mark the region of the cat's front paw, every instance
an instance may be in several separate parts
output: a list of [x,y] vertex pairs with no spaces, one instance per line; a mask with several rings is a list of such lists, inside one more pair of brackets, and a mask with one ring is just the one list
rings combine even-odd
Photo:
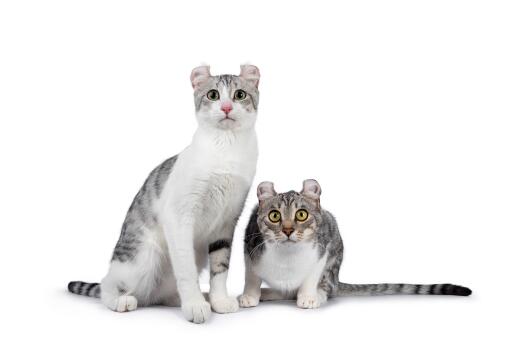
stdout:
[[247,294],[243,294],[238,298],[240,306],[246,308],[250,307],[254,307],[258,305],[259,303],[259,298]]
[[137,307],[137,300],[135,296],[125,295],[123,295],[118,297],[114,303],[115,311],[120,312],[134,311]]
[[196,323],[204,323],[210,317],[211,313],[211,308],[209,303],[204,300],[196,300],[198,301],[187,302],[183,303],[181,307],[183,313],[186,319],[191,322]]
[[297,297],[297,306],[300,308],[306,309],[310,309],[319,308],[322,303],[323,303],[321,298],[320,295],[316,294],[299,294]]
[[224,297],[220,298],[212,298],[210,301],[213,311],[217,312],[218,313],[233,313],[238,311],[239,309],[239,305],[237,299],[233,297]]

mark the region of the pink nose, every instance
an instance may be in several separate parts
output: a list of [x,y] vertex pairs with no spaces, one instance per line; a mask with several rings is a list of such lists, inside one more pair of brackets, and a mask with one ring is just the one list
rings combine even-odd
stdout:
[[233,109],[232,104],[231,102],[223,102],[221,105],[221,109],[227,116],[232,109]]

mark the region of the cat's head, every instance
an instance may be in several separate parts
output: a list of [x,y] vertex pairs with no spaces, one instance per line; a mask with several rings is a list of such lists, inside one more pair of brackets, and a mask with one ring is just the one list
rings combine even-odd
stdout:
[[257,223],[265,241],[270,242],[285,243],[297,243],[310,241],[314,238],[317,228],[321,223],[321,213],[320,200],[321,188],[318,182],[312,179],[308,179],[303,182],[303,188],[301,192],[290,191],[285,193],[276,193],[273,183],[269,182],[263,182],[259,184],[257,191],[259,202],[257,214]]
[[201,66],[192,70],[191,77],[191,82],[194,89],[194,96],[196,112],[196,116],[200,125],[226,130],[242,130],[254,126],[256,118],[259,96],[258,87],[260,76],[259,70],[256,66],[248,65],[242,65],[240,75],[225,75],[211,76],[209,66]]

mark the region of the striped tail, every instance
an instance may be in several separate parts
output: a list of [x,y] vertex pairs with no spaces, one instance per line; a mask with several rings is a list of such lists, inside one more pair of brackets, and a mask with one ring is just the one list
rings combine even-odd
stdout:
[[444,295],[467,296],[471,295],[472,291],[469,288],[461,286],[449,284],[432,284],[428,285],[410,284],[394,284],[390,283],[372,284],[349,284],[339,282],[335,296],[363,296],[386,295],[398,295],[402,294],[409,295]]
[[98,283],[89,283],[78,281],[71,281],[73,282],[69,282],[68,287],[69,292],[76,294],[81,295],[92,297],[100,298],[101,292],[100,284]]

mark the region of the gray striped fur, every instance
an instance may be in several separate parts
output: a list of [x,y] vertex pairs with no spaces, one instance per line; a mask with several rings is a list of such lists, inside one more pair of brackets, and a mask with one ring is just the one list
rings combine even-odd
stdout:
[[[152,171],[135,197],[127,213],[122,227],[120,236],[114,249],[111,261],[128,262],[134,259],[142,242],[142,228],[145,226],[154,226],[156,218],[150,212],[153,201],[159,198],[165,183],[179,155],[175,155],[162,163]],[[100,298],[100,285],[97,283],[87,283],[78,281],[68,283],[68,289],[71,293]]]
[[68,287],[69,292],[80,295],[82,295],[90,297],[100,298],[101,291],[100,284],[98,283],[88,283],[80,281],[71,281],[73,282],[69,282]]
[[411,295],[445,295],[468,296],[471,294],[471,289],[461,286],[449,284],[394,284],[390,283],[374,284],[349,284],[339,282],[332,295],[333,296],[359,296],[394,295],[398,294]]
[[231,247],[232,241],[228,239],[219,239],[209,245],[210,269],[210,279],[220,274],[229,270],[229,266],[231,251]]
[[120,236],[113,253],[112,260],[123,262],[129,261],[134,258],[141,243],[141,227],[154,225],[156,218],[151,213],[151,206],[154,200],[158,199],[162,191],[164,185],[178,157],[177,155],[168,159],[158,166],[152,171],[135,197],[126,215],[122,228]]

